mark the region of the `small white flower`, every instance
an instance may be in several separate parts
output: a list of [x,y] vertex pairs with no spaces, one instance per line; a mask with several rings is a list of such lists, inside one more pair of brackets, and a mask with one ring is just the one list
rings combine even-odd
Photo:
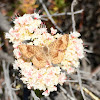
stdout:
[[41,18],[38,13],[33,13],[35,14],[30,15],[34,17],[34,19],[40,19]]
[[74,38],[75,36],[75,38],[81,36],[80,33],[76,32],[71,32],[71,36]]
[[57,30],[52,27],[49,29],[51,29],[51,33],[52,35],[56,34]]
[[6,38],[10,39],[11,37],[12,36],[8,33],[5,33],[5,38]]
[[47,89],[46,91],[42,93],[42,95],[46,96],[50,96],[48,95],[50,94]]

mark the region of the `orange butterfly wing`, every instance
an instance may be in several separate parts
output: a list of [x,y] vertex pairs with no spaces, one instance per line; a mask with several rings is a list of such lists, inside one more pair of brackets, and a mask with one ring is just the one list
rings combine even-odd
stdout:
[[43,47],[36,46],[32,45],[19,45],[19,50],[20,50],[22,55],[22,59],[31,59],[32,63],[33,61],[34,66],[38,67],[36,68],[41,68],[45,67],[46,63],[47,63],[46,56],[44,52]]
[[48,60],[47,59],[46,51],[45,53],[43,47],[38,47],[38,51],[37,49],[35,56],[33,56],[32,61],[35,67],[36,66],[38,68],[42,68],[46,66]]
[[22,56],[28,59],[29,59],[34,56],[36,52],[35,52],[37,48],[37,47],[32,45],[28,45],[22,44],[24,45],[19,45],[18,47],[21,52]]
[[61,62],[63,59],[65,52],[66,49],[68,44],[69,36],[70,35],[66,34],[56,40],[52,43],[49,45],[49,53],[51,61],[53,64],[57,64]]

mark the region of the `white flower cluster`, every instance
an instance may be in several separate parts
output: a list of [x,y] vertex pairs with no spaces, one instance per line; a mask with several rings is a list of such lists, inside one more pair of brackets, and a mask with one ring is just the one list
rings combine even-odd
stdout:
[[56,32],[58,31],[52,27],[51,28],[51,34],[47,32],[47,28],[46,27],[40,19],[40,18],[39,14],[33,13],[35,14],[26,14],[21,17],[17,17],[14,21],[15,26],[9,30],[9,33],[6,33],[6,38],[10,39],[9,41],[13,43],[14,50],[14,54],[17,60],[16,59],[14,65],[13,63],[14,69],[18,69],[19,66],[21,70],[20,71],[22,75],[22,76],[21,80],[26,84],[29,89],[33,88],[35,89],[44,90],[43,95],[48,96],[51,91],[56,91],[57,89],[56,87],[58,83],[62,85],[66,80],[66,76],[64,72],[61,72],[61,67],[69,73],[73,72],[75,67],[78,67],[79,65],[79,59],[83,57],[83,48],[84,50],[82,43],[83,43],[81,39],[77,38],[80,36],[80,33],[76,32],[74,32],[70,34],[69,35],[68,47],[66,49],[65,55],[60,65],[60,68],[59,65],[58,65],[54,67],[47,67],[39,69],[35,69],[37,68],[33,66],[31,62],[27,62],[22,59],[21,56],[20,49],[19,51],[18,45],[24,44],[22,43],[27,40],[31,40],[32,41],[26,44],[29,45],[36,45],[40,46],[47,45],[47,46],[57,38],[61,37],[62,35]]
[[82,39],[77,38],[80,36],[80,33],[76,32],[74,32],[69,35],[69,40],[67,50],[66,50],[64,58],[62,62],[61,61],[62,67],[65,71],[66,69],[68,73],[74,72],[74,67],[76,67],[76,68],[80,65],[79,60],[80,59],[84,57],[84,51],[83,53],[84,48],[83,47],[83,43]]
[[[61,70],[59,66],[55,67],[50,67],[50,68],[48,67],[40,69],[39,70],[32,66],[31,63],[27,62],[25,62],[21,59],[17,59],[19,60],[15,60],[15,61],[14,65],[13,65],[16,70],[20,65],[21,70],[20,71],[23,76],[21,79],[26,85],[27,83],[27,85],[30,90],[33,86],[35,88],[33,89],[45,90],[43,91],[48,91],[48,96],[51,91],[55,91],[58,89],[55,87],[58,83],[62,85],[66,80],[66,78],[65,73],[61,73]],[[45,93],[46,92],[42,93],[45,94]]]

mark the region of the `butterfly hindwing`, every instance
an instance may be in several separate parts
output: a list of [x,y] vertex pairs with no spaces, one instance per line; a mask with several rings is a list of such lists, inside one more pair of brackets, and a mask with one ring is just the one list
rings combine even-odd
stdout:
[[35,67],[36,66],[38,68],[42,68],[46,66],[47,62],[47,58],[45,53],[43,49],[43,47],[38,47],[38,51],[37,49],[35,56],[33,56],[32,61]]

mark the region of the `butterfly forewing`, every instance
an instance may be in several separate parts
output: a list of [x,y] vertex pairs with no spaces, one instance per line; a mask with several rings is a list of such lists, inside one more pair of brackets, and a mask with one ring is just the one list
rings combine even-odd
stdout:
[[33,45],[20,45],[18,46],[20,51],[21,51],[22,56],[27,57],[25,58],[30,58],[34,56],[35,52],[35,48],[36,49]]
[[31,60],[35,67],[36,66],[37,68],[41,68],[45,66],[46,64],[46,59],[45,54],[43,50],[43,47],[36,46],[32,45],[19,45],[19,50],[20,50],[23,57],[24,59],[24,57],[28,59],[32,59]]

